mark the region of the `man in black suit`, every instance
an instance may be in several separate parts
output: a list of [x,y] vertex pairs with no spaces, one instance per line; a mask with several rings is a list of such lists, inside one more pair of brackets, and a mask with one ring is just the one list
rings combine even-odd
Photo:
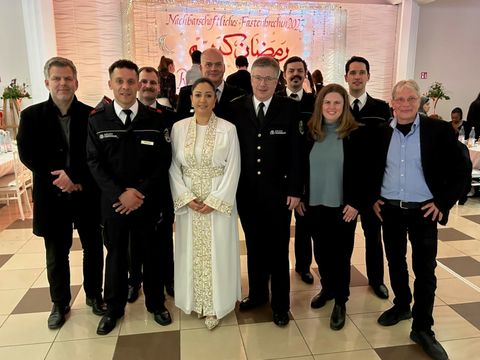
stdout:
[[[378,323],[384,326],[394,325],[400,321],[413,317],[411,339],[420,345],[429,356],[437,360],[447,360],[448,356],[431,329],[434,322],[432,314],[433,310],[436,285],[435,271],[438,239],[437,234],[437,222],[443,225],[447,223],[449,210],[461,196],[467,171],[454,131],[448,123],[432,119],[417,113],[420,102],[420,93],[418,85],[412,80],[402,80],[395,85],[392,92],[392,102],[395,112],[395,117],[389,126],[384,126],[377,141],[378,145],[373,153],[377,154],[373,161],[372,182],[373,188],[371,202],[377,216],[382,222],[385,250],[388,262],[391,284],[395,296],[392,308],[384,312],[378,319]],[[412,247],[412,265],[415,276],[413,310],[409,311],[412,295],[409,285],[409,277],[406,259],[407,247],[407,233]]]
[[[389,105],[384,101],[371,97],[366,91],[366,85],[370,78],[370,66],[368,61],[362,57],[354,56],[347,61],[345,68],[345,80],[348,84],[351,111],[357,122],[364,124],[370,135],[374,141],[379,125],[387,123],[390,119],[391,115]],[[387,299],[389,295],[388,290],[384,283],[384,262],[383,249],[381,239],[381,225],[370,206],[359,209],[360,217],[365,239],[365,245],[367,276],[370,286],[378,297],[382,299]]]
[[[315,95],[303,91],[303,84],[307,71],[307,65],[305,61],[298,56],[294,56],[289,58],[285,61],[283,75],[286,81],[287,86],[276,94],[289,97],[297,101],[300,108],[302,125],[303,129],[306,129],[306,126],[312,114],[315,102]],[[295,230],[295,269],[305,283],[309,284],[313,284],[314,279],[310,271],[310,267],[312,262],[312,242],[305,217],[299,215],[295,211],[295,219],[296,223]]]
[[233,101],[231,105],[231,121],[236,125],[241,151],[241,173],[237,193],[238,211],[246,239],[248,268],[249,294],[240,304],[240,310],[248,310],[267,302],[269,297],[269,279],[271,286],[271,302],[274,323],[279,326],[286,326],[289,321],[289,245],[291,212],[299,202],[303,186],[301,163],[302,140],[299,125],[299,115],[297,106],[293,100],[274,95],[275,89],[279,74],[279,65],[272,57],[260,57],[252,65],[252,79],[253,95],[246,95]]
[[80,102],[74,97],[78,86],[76,66],[68,58],[54,57],[47,61],[44,68],[45,84],[50,94],[48,101],[31,106],[22,111],[20,124],[17,138],[19,154],[22,161],[33,173],[34,180],[33,189],[34,212],[33,217],[33,231],[35,235],[44,237],[47,265],[47,273],[53,305],[52,311],[48,319],[48,327],[55,330],[65,323],[65,315],[69,312],[71,299],[70,284],[69,252],[72,244],[72,231],[74,226],[78,231],[83,249],[83,264],[84,288],[88,304],[96,315],[104,315],[105,309],[102,294],[103,262],[103,245],[101,237],[99,191],[88,169],[85,150],[87,135],[88,115],[92,108]]
[[[243,90],[225,83],[223,79],[225,70],[225,66],[222,53],[217,48],[208,48],[201,54],[201,63],[200,67],[202,72],[202,76],[211,80],[216,87],[216,92],[217,102],[214,109],[214,113],[219,117],[230,121],[231,113],[228,108],[231,100],[239,96],[244,94]],[[177,114],[179,120],[192,116],[193,116],[193,109],[191,105],[191,85],[180,88],[180,91],[177,104]]]
[[164,304],[165,297],[163,279],[161,275],[161,241],[155,231],[156,227],[161,221],[161,216],[168,211],[171,199],[168,172],[171,160],[171,150],[169,132],[161,112],[145,106],[136,99],[139,83],[138,66],[129,60],[118,60],[109,67],[109,85],[114,95],[114,101],[109,103],[101,102],[90,115],[88,127],[87,152],[88,165],[101,190],[102,221],[104,230],[104,241],[107,249],[105,283],[105,298],[107,305],[107,312],[100,321],[97,330],[97,335],[106,335],[115,328],[117,320],[123,316],[128,294],[128,249],[130,241],[134,243],[143,264],[143,288],[145,296],[145,305],[148,311],[153,313],[154,320],[162,326],[170,324],[172,320],[168,311]]
[[[161,265],[162,269],[161,273],[167,294],[174,297],[173,275],[174,268],[173,257],[173,225],[174,219],[173,206],[173,202],[170,197],[168,206],[161,216],[156,226],[156,230],[161,247],[160,256],[162,256]],[[170,130],[176,120],[176,113],[169,108],[158,103],[156,100],[160,90],[158,71],[152,67],[143,67],[139,69],[139,75],[140,87],[138,91],[138,100],[146,106],[159,110],[162,114],[167,123],[167,126]],[[132,303],[137,300],[142,281],[142,269],[141,254],[138,253],[140,249],[136,248],[134,243],[130,241],[129,248],[129,265],[128,294],[127,301]]]
[[240,55],[235,60],[235,64],[238,70],[238,71],[228,76],[226,80],[226,83],[244,90],[246,94],[252,94],[251,76],[248,70],[248,65],[249,65],[247,57]]

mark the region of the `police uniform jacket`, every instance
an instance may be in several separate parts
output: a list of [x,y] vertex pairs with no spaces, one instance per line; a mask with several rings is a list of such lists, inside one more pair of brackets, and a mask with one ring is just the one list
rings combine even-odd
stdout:
[[385,101],[371,97],[368,93],[367,95],[367,99],[365,104],[360,111],[358,116],[355,119],[356,121],[365,125],[369,127],[377,127],[383,123],[389,122],[391,118],[391,113],[389,105]]
[[[85,146],[86,146],[88,117],[92,108],[74,98],[67,114],[70,118],[70,139],[68,144],[58,118],[60,112],[50,97],[47,101],[30,106],[21,112],[21,118],[17,138],[18,150],[21,161],[33,172],[33,200],[34,204],[33,217],[33,233],[38,236],[44,236],[54,231],[62,219],[71,223],[72,210],[81,215],[85,215],[92,221],[99,222],[99,190],[94,181],[87,165]],[[70,194],[62,192],[53,182],[58,177],[51,174],[52,171],[64,169],[73,183],[82,185],[83,191],[74,191]]]
[[126,127],[116,114],[112,103],[101,102],[90,115],[88,131],[87,152],[87,159],[92,173],[102,192],[102,214],[104,219],[123,215],[117,214],[112,207],[122,193],[129,187],[136,189],[145,196],[143,205],[129,215],[144,218],[158,218],[166,208],[170,191],[168,176],[168,171],[171,160],[171,150],[169,133],[160,110],[150,109],[139,102],[138,112],[130,125]]

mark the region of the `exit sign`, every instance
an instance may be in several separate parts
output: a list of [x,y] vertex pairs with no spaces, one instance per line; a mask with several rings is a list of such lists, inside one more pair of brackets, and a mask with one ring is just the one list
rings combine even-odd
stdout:
[[421,72],[420,75],[420,79],[427,79],[428,75],[428,73],[426,72]]

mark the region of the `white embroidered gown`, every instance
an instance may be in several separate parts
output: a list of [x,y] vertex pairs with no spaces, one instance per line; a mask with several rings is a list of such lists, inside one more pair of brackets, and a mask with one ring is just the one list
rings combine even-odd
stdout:
[[[174,277],[175,295],[175,305],[188,314],[194,311],[203,315],[215,315],[220,319],[233,310],[237,300],[241,300],[241,284],[239,246],[236,203],[235,198],[240,171],[240,150],[235,126],[213,114],[206,126],[197,125],[194,117],[182,120],[174,124],[171,135],[173,155],[170,171],[170,180],[176,216],[175,249],[175,273]],[[186,205],[196,197],[215,210],[209,214],[205,215],[194,211]]]

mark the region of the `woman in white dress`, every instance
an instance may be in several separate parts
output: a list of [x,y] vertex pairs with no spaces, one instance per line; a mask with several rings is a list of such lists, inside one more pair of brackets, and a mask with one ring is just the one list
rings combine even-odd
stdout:
[[175,304],[186,313],[196,312],[200,318],[206,316],[205,323],[209,330],[218,325],[219,320],[233,310],[237,300],[241,300],[241,291],[239,245],[235,197],[240,171],[240,151],[235,125],[215,116],[213,111],[216,101],[215,88],[212,82],[205,78],[200,78],[192,86],[192,105],[194,109],[194,116],[180,121],[174,124],[171,136],[172,140],[173,156],[170,172],[170,180],[176,216],[175,257]]

